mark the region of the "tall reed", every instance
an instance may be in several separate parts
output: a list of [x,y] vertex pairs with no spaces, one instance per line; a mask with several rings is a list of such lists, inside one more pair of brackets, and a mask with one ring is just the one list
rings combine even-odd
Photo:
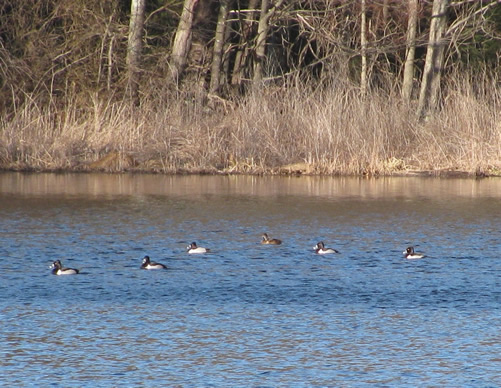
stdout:
[[34,98],[0,121],[0,167],[4,169],[139,171],[205,173],[276,173],[297,171],[321,174],[395,174],[417,170],[440,171],[448,170],[478,173],[499,174],[501,166],[501,89],[496,79],[455,75],[449,79],[445,89],[442,109],[424,123],[415,116],[415,105],[403,103],[398,95],[390,96],[375,92],[362,99],[355,87],[345,85],[319,88],[297,87],[286,88],[268,87],[231,101],[217,99],[209,101],[186,94],[170,95],[146,94],[140,109],[125,102],[90,94],[83,100],[81,95],[67,96],[64,101],[52,101],[43,105]]

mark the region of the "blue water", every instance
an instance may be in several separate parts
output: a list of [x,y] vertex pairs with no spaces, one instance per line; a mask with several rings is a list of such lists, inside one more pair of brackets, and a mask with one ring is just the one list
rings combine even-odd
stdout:
[[[309,178],[253,179],[251,183],[222,177],[166,177],[79,175],[60,176],[0,175],[0,386],[152,386],[230,387],[417,386],[501,386],[501,272],[499,240],[501,205],[501,181],[484,189],[482,181],[393,178],[377,189],[382,181],[352,180]],[[49,264],[59,258],[65,266],[81,269],[81,275],[62,277],[50,275]],[[138,269],[145,254],[169,267],[166,271],[146,271]],[[311,248],[320,240],[342,252],[337,255],[316,256]],[[212,254],[197,256],[185,254],[185,246],[192,241],[212,249]],[[428,256],[420,260],[405,260],[401,252],[410,244]],[[259,243],[262,232],[285,241],[282,246],[264,246]]]

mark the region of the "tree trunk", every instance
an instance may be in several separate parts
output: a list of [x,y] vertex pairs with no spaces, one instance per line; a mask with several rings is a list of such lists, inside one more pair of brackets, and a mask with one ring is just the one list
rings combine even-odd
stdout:
[[199,0],[185,0],[181,16],[175,36],[172,50],[170,67],[171,71],[171,80],[177,83],[179,83],[182,73],[187,63],[187,58],[191,44],[192,29],[193,23],[193,19],[195,8]]
[[255,85],[261,82],[263,77],[263,64],[265,60],[266,48],[266,41],[268,33],[269,27],[267,14],[269,2],[269,0],[262,0],[260,17],[258,27],[255,49],[256,62],[254,68],[254,74],[253,81],[254,85]]
[[387,25],[389,18],[389,0],[384,0],[383,3],[383,29],[386,30]]
[[135,105],[139,105],[139,90],[140,72],[142,49],[142,39],[144,23],[145,0],[131,0],[131,14],[129,27],[128,46],[126,62],[128,74],[128,92]]
[[[229,86],[230,78],[230,58],[232,55],[232,44],[230,40],[233,33],[233,28],[232,30],[231,25],[227,19],[226,24],[223,49],[222,62],[221,77],[220,82],[220,86],[225,85]],[[233,6],[233,2],[231,1],[229,2],[231,8]]]
[[276,4],[271,8],[269,10],[269,0],[262,0],[261,7],[261,11],[258,28],[255,50],[256,62],[254,68],[253,86],[257,86],[262,82],[264,71],[264,63],[266,59],[266,42],[270,28],[269,21],[277,9],[285,0],[278,0]]
[[361,94],[364,98],[367,93],[367,45],[366,26],[367,28],[366,19],[366,0],[361,0],[361,60],[361,77],[360,84],[361,90]]
[[234,67],[233,67],[231,83],[233,85],[240,85],[244,76],[244,72],[249,54],[250,51],[249,44],[253,29],[253,23],[255,14],[254,10],[257,8],[259,0],[249,0],[249,8],[250,12],[244,14],[244,18],[241,29],[240,46],[236,54],[235,59]]
[[217,25],[215,35],[215,41],[213,49],[210,84],[209,89],[210,93],[216,94],[220,88],[220,82],[221,68],[225,38],[226,23],[228,14],[229,0],[220,0],[220,7]]
[[444,54],[446,41],[443,37],[445,31],[447,19],[447,12],[449,0],[434,0],[433,5],[432,18],[430,28],[430,33],[420,92],[418,107],[418,117],[423,118],[436,108],[438,104],[440,80],[443,66]]
[[418,0],[408,0],[408,13],[407,46],[405,63],[404,68],[404,75],[402,89],[403,100],[410,101],[412,95],[412,91],[414,76],[414,66],[416,43],[417,24],[418,8]]

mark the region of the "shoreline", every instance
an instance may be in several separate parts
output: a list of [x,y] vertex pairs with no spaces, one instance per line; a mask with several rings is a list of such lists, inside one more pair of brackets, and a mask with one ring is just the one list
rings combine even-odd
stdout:
[[276,167],[249,167],[241,169],[233,167],[219,168],[213,166],[205,168],[185,168],[163,169],[159,160],[154,167],[151,162],[147,163],[133,163],[132,165],[118,166],[105,157],[93,162],[87,162],[75,163],[72,167],[64,168],[37,167],[24,165],[0,165],[0,172],[39,173],[70,174],[102,173],[109,174],[152,174],[178,176],[192,175],[235,176],[241,175],[256,176],[289,176],[347,177],[375,178],[384,177],[401,177],[462,178],[466,179],[495,178],[501,177],[501,170],[495,169],[484,171],[477,170],[473,172],[459,169],[449,168],[421,169],[415,168],[388,170],[383,172],[367,172],[363,171],[358,174],[338,171],[328,173],[325,168],[311,164],[301,163]]

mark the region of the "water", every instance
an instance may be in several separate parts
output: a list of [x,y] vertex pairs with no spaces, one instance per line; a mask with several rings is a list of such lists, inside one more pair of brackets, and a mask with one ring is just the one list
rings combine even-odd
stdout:
[[[0,173],[0,386],[149,386],[228,387],[418,386],[501,386],[501,341],[499,329],[501,293],[499,233],[501,229],[501,180],[475,180],[398,178],[370,180],[351,178],[169,177],[153,175],[22,174]],[[82,275],[63,277],[50,275],[49,264],[59,258],[65,266],[81,269]],[[167,271],[145,271],[138,269],[145,254],[169,267]],[[194,241],[213,250],[208,256],[188,256],[184,247]],[[317,256],[311,249],[320,240],[342,252],[338,255]],[[422,260],[406,261],[401,252],[410,244],[429,256]],[[282,246],[263,246],[258,243],[263,232],[285,241]]]

